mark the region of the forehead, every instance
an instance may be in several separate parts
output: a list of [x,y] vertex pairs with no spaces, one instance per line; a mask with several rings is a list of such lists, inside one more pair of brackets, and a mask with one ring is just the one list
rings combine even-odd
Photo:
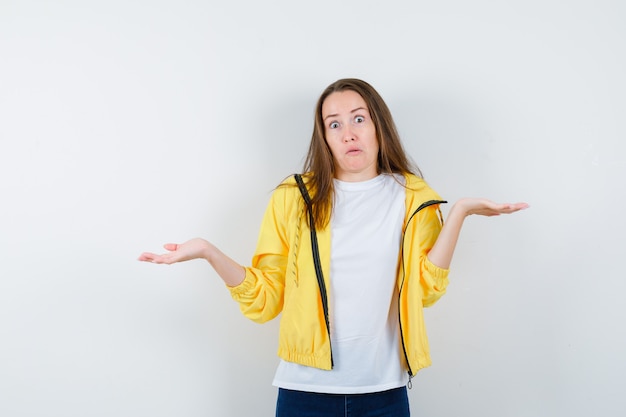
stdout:
[[366,103],[362,96],[356,92],[351,90],[342,91],[331,93],[324,101],[322,105],[322,117],[326,117],[327,115],[349,113],[356,109],[363,108],[367,110],[368,108]]

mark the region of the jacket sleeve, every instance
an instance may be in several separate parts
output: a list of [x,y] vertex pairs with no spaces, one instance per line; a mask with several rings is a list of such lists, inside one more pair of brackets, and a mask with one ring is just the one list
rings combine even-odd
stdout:
[[[432,305],[437,301],[445,294],[448,283],[448,276],[449,270],[441,268],[433,264],[428,258],[428,254],[430,250],[434,245],[440,233],[443,223],[439,205],[435,204],[427,207],[418,212],[411,226],[411,231],[412,239],[410,251],[411,264],[413,268],[418,267],[422,297],[422,306],[427,307]],[[406,271],[410,274],[418,271]]]
[[261,226],[256,250],[250,267],[246,267],[245,280],[236,287],[229,287],[232,298],[239,303],[242,313],[251,320],[260,323],[266,322],[274,318],[282,311],[284,295],[285,276],[289,247],[286,227],[285,192],[285,187],[278,187],[273,193],[264,215]]

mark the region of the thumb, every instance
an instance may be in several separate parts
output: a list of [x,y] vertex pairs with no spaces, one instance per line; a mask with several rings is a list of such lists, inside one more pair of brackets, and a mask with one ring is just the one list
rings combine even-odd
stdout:
[[172,243],[168,243],[162,246],[169,251],[176,251],[178,248],[178,244]]

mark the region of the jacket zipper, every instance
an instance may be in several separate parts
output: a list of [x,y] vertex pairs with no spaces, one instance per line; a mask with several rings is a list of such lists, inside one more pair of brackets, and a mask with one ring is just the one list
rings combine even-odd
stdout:
[[[431,200],[421,204],[410,216],[402,236],[401,247],[401,259],[402,273],[403,275],[398,294],[398,304],[400,307],[401,294],[403,287],[405,277],[404,254],[404,240],[406,235],[406,231],[408,228],[410,223],[416,214],[427,207],[437,204],[442,204],[447,203],[447,201],[439,200]],[[415,375],[411,367],[409,360],[405,342],[400,309],[398,308],[399,327],[401,343],[406,362],[408,369],[409,380],[407,386],[410,390],[412,387],[412,379]]]
[[312,230],[311,236],[314,258],[314,265],[317,272],[316,274],[318,282],[322,304],[326,327],[329,340],[331,367],[332,369],[334,367],[334,363],[332,347],[330,327],[328,301],[327,292],[320,261],[319,252],[316,234]]
[[300,174],[293,175],[294,176],[306,205],[309,217],[309,223],[313,256],[314,263],[322,304],[326,328],[329,340],[331,366],[331,370],[334,366],[330,327],[327,291],[323,275],[320,258],[317,238],[313,216],[311,200]]

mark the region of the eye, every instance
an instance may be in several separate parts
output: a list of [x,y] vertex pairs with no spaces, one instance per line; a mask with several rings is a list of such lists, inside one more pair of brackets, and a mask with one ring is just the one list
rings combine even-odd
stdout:
[[329,124],[329,128],[331,129],[335,129],[339,127],[339,123],[337,122],[333,122]]
[[363,123],[365,120],[366,119],[362,116],[356,116],[355,119],[354,119],[356,123]]

